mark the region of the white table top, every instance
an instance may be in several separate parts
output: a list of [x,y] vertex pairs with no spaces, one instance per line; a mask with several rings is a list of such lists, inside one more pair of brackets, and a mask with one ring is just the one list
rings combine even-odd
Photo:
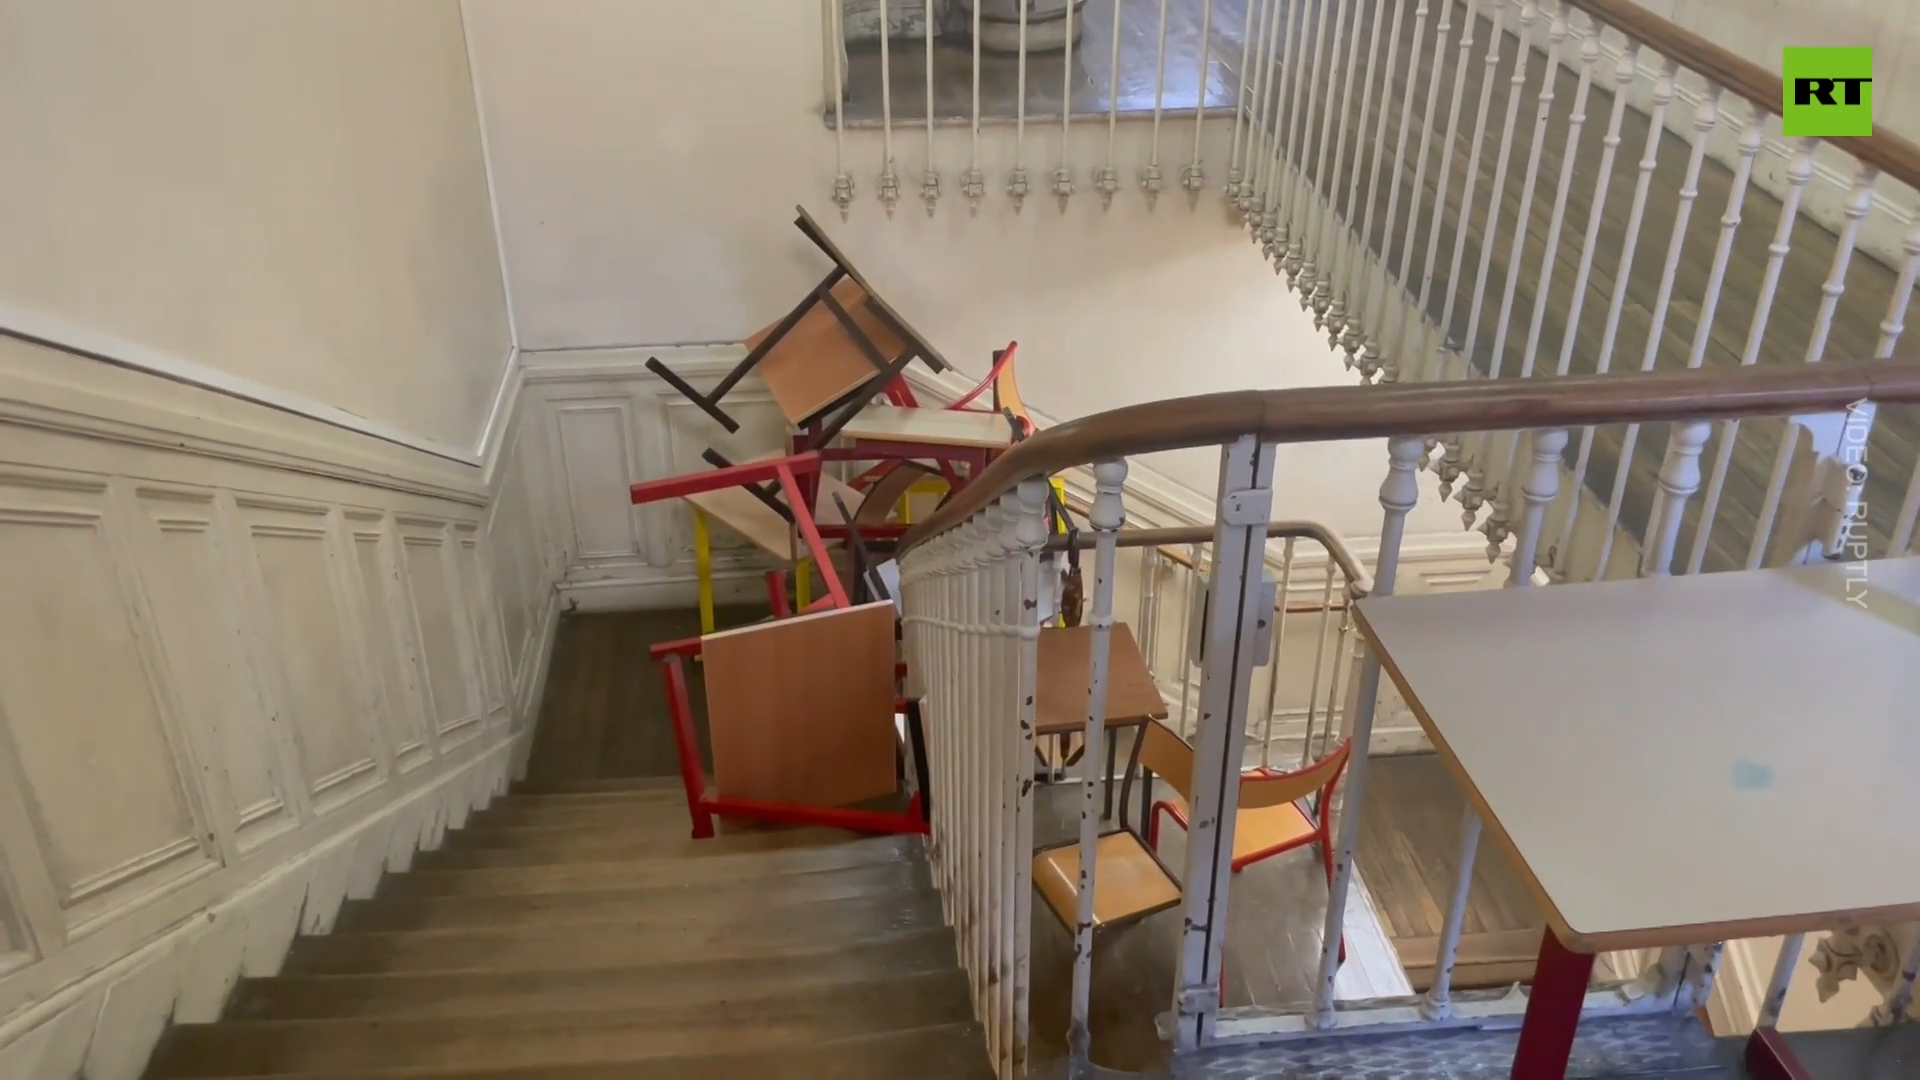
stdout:
[[873,405],[862,410],[839,432],[843,437],[948,446],[1003,448],[1011,444],[1011,429],[1006,417],[991,412],[953,411],[938,408]]
[[1920,920],[1920,852],[1903,838],[1920,816],[1920,557],[1791,569],[1362,600],[1357,615],[1386,667],[1483,816],[1524,866],[1565,944],[1592,951],[1815,930],[1856,921]]

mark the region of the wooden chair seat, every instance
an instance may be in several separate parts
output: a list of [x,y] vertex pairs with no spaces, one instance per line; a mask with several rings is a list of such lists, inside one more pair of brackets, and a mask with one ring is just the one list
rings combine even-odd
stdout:
[[[1102,835],[1097,844],[1093,916],[1095,929],[1133,921],[1177,905],[1182,897],[1179,884],[1137,836],[1125,830]],[[1077,842],[1040,851],[1034,858],[1033,881],[1039,894],[1063,925],[1071,929],[1078,920],[1079,852]]]
[[[1318,826],[1295,802],[1238,811],[1236,817],[1233,860],[1237,865],[1257,861],[1260,855],[1291,849],[1309,841],[1317,832]],[[1186,801],[1176,795],[1162,801],[1166,808],[1183,827],[1191,819]]]

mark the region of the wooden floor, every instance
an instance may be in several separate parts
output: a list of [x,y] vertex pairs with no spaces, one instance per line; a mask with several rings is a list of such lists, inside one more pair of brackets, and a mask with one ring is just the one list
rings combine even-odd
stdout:
[[[678,761],[668,718],[664,680],[647,650],[656,643],[699,634],[697,610],[678,610],[564,615],[559,627],[526,782],[528,789],[580,781],[678,775]],[[709,759],[705,719],[703,681],[695,671],[688,683],[703,760]],[[716,623],[724,629],[766,616],[765,606],[745,605],[717,609]]]
[[[1419,754],[1374,758],[1370,763],[1357,861],[1413,987],[1423,991],[1432,985],[1439,937],[1457,875],[1460,834],[1466,802],[1459,788],[1437,755]],[[1459,988],[1503,986],[1530,978],[1545,922],[1519,872],[1496,842],[1484,836],[1479,846],[1456,964],[1454,985]],[[1595,982],[1615,979],[1615,972],[1604,963],[1596,967]]]
[[[1457,4],[1437,100],[1426,95],[1436,39],[1431,18],[1417,52],[1413,40],[1415,0],[1386,0],[1378,16],[1388,27],[1396,4],[1404,9],[1394,84],[1368,115],[1342,129],[1332,144],[1345,143],[1344,168],[1323,185],[1359,228],[1366,210],[1346,204],[1356,176],[1365,181],[1373,167],[1376,120],[1387,118],[1368,244],[1396,273],[1410,252],[1410,296],[1430,269],[1432,281],[1425,310],[1467,352],[1475,369],[1507,378],[1521,375],[1534,307],[1544,307],[1533,375],[1553,375],[1569,337],[1568,372],[1639,371],[1651,336],[1669,243],[1679,216],[1690,145],[1667,129],[1660,134],[1637,245],[1629,262],[1623,257],[1635,188],[1651,125],[1646,115],[1627,108],[1599,219],[1592,274],[1577,323],[1573,317],[1575,280],[1595,206],[1595,182],[1612,104],[1610,62],[1599,62],[1589,94],[1550,288],[1542,295],[1547,240],[1577,79],[1566,67],[1553,68],[1555,85],[1518,264],[1512,261],[1540,88],[1549,73],[1542,54],[1533,54],[1514,110],[1507,107],[1517,48],[1507,36],[1499,64],[1488,69],[1477,44],[1461,98],[1452,97],[1462,10]],[[1732,185],[1732,171],[1708,159],[1700,174],[1666,316],[1653,351],[1654,368],[1686,367],[1702,313],[1707,281]],[[1702,362],[1715,366],[1738,365],[1762,288],[1770,244],[1782,212],[1780,201],[1751,185],[1738,209],[1741,220]],[[1795,227],[1757,362],[1804,363],[1837,246],[1837,237],[1802,216]],[[1710,535],[1708,569],[1742,564],[1777,449],[1778,422],[1741,424],[1722,509]],[[1920,449],[1920,409],[1882,407],[1869,445],[1866,505],[1876,556],[1884,549]],[[1863,251],[1851,259],[1824,354],[1825,358],[1872,358],[1897,275]],[[1636,536],[1644,529],[1666,440],[1666,425],[1651,425],[1639,433],[1621,518]],[[1603,499],[1611,493],[1625,429],[1600,430],[1586,481]],[[1473,152],[1474,111],[1484,79],[1493,79],[1490,110],[1477,161]],[[1449,102],[1464,99],[1448,174],[1440,168]],[[1446,207],[1433,263],[1426,261],[1433,207],[1444,184]],[[1620,331],[1603,354],[1609,304],[1623,280]],[[1691,546],[1701,500],[1695,499],[1682,528],[1681,551]],[[1504,176],[1495,176],[1510,110],[1515,122]],[[1413,105],[1405,150],[1395,156],[1403,101]],[[1423,128],[1435,131],[1426,153],[1423,185],[1415,192]],[[1411,381],[1426,364],[1427,357],[1394,357]],[[1321,167],[1311,144],[1303,153],[1310,175],[1335,172]],[[1491,21],[1481,17],[1473,35],[1478,44],[1491,39]],[[1503,325],[1500,305],[1511,276],[1515,295]],[[1397,177],[1401,195],[1394,221],[1386,213]],[[1485,298],[1477,326],[1469,317],[1475,292]],[[1709,470],[1718,453],[1718,430],[1702,461]],[[1466,240],[1457,265],[1452,253],[1463,222]],[[1471,173],[1476,190],[1465,214],[1463,193]],[[1728,101],[1722,115],[1744,118],[1745,108]],[[1483,249],[1488,255],[1484,288],[1477,290]],[[1577,433],[1566,454],[1571,466],[1581,443]],[[1328,145],[1321,156],[1339,161],[1338,145]]]

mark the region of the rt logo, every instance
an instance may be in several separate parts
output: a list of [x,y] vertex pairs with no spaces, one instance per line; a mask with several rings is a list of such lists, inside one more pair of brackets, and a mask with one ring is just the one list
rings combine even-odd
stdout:
[[1785,47],[1783,69],[1782,135],[1793,137],[1870,136],[1873,132],[1872,86],[1873,78],[1872,49],[1867,47]]

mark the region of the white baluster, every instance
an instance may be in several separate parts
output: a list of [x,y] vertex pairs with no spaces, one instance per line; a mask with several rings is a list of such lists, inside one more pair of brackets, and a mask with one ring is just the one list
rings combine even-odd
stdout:
[[1253,668],[1260,658],[1254,644],[1272,616],[1271,595],[1263,585],[1266,530],[1271,511],[1275,445],[1245,435],[1221,449],[1221,469],[1204,640],[1201,722],[1194,741],[1194,776],[1184,873],[1182,937],[1172,1039],[1176,1051],[1190,1050],[1207,1040],[1218,1008],[1222,952],[1226,935],[1235,817]]
[[1034,750],[1034,702],[1037,691],[1038,607],[1040,592],[1040,554],[1048,537],[1045,510],[1049,485],[1043,477],[1021,481],[1017,493],[1020,510],[1018,538],[1023,550],[1019,627],[1019,676],[1013,699],[1019,734],[1017,761],[1009,779],[1014,795],[1013,850],[1019,854],[1013,879],[1011,915],[1015,934],[1015,952],[1011,978],[1013,989],[1013,1054],[1003,1077],[1025,1074],[1029,1037],[1031,897],[1031,857],[1034,829],[1032,798]]
[[[1304,78],[1306,50],[1307,16],[1300,11],[1302,4],[1288,3],[1283,31],[1276,13],[1275,28],[1279,50],[1285,54],[1279,71],[1269,76],[1269,87],[1276,99],[1265,161],[1264,187],[1257,192],[1262,250],[1278,274],[1285,271],[1285,249],[1296,233],[1290,201],[1293,156],[1300,144],[1305,110]],[[1283,81],[1290,73],[1292,81],[1291,89],[1285,87]]]
[[1328,158],[1335,153],[1335,111],[1345,111],[1345,95],[1335,93],[1345,71],[1350,73],[1352,56],[1343,63],[1340,46],[1346,35],[1347,15],[1352,2],[1338,3],[1327,51],[1329,66],[1326,100],[1321,112],[1321,129],[1314,153],[1314,179],[1306,190],[1309,197],[1307,205],[1308,243],[1303,271],[1306,280],[1299,287],[1303,305],[1312,311],[1316,328],[1323,328],[1330,301],[1328,290],[1331,254],[1326,233],[1333,206],[1327,173]]
[[[1871,165],[1857,164],[1853,186],[1844,209],[1845,220],[1839,235],[1828,278],[1822,288],[1823,296],[1805,354],[1805,363],[1819,363],[1824,357],[1828,338],[1838,303],[1845,290],[1845,281],[1861,223],[1870,211],[1873,187],[1879,171]],[[1761,565],[1783,494],[1797,430],[1792,424],[1784,429],[1748,555],[1746,569],[1756,569]]]
[[935,163],[935,127],[934,62],[935,46],[934,37],[936,25],[933,0],[925,0],[924,16],[925,24],[925,111],[926,133],[926,163],[922,186],[922,198],[930,217],[934,214],[940,194],[940,182]]
[[[1805,189],[1814,172],[1813,155],[1820,140],[1812,138],[1799,138],[1787,172],[1788,184],[1756,303],[1755,313],[1750,323],[1740,362],[1741,366],[1752,366],[1758,360],[1785,259],[1789,254],[1792,231],[1798,219],[1798,208]],[[1736,442],[1740,421],[1736,419],[1725,422],[1720,438],[1720,446],[1705,496],[1690,558],[1690,568],[1697,572],[1704,558]],[[1571,532],[1571,514],[1568,527],[1563,533],[1563,549]]]
[[[1110,46],[1109,73],[1109,88],[1107,144],[1105,163],[1094,175],[1095,187],[1101,192],[1103,208],[1110,208],[1112,200],[1119,188],[1119,175],[1115,162],[1115,152],[1117,136],[1118,97],[1121,80],[1117,76],[1120,66],[1122,20],[1120,8],[1123,0],[1113,0],[1112,18],[1113,22]],[[1236,136],[1238,133],[1238,118],[1236,118]]]
[[1420,1003],[1420,1013],[1429,1020],[1445,1020],[1453,1016],[1450,989],[1461,931],[1468,902],[1482,824],[1480,816],[1469,800],[1462,816],[1460,845],[1456,860],[1456,879],[1436,952],[1434,981]]
[[[1485,57],[1460,211],[1443,303],[1443,314],[1436,329],[1429,369],[1432,379],[1445,379],[1448,374],[1447,352],[1454,347],[1450,340],[1465,248],[1472,212],[1496,69],[1504,41],[1503,24],[1509,0],[1494,0],[1494,12]],[[1460,493],[1463,527],[1471,527],[1480,502],[1478,489],[1471,481]],[[1458,432],[1444,437],[1445,457],[1456,474],[1463,469],[1462,444]],[[1480,280],[1470,300],[1469,327],[1478,330],[1473,314],[1482,306],[1484,282]],[[1504,194],[1498,186],[1492,188],[1490,205],[1496,206]],[[1463,361],[1467,360],[1470,344],[1463,342],[1457,346]]]
[[1183,737],[1191,737],[1190,693],[1193,658],[1190,648],[1191,634],[1197,629],[1191,625],[1191,616],[1197,606],[1201,584],[1199,571],[1201,555],[1199,545],[1189,545],[1187,552],[1189,563],[1185,569],[1185,587],[1183,591],[1183,601],[1177,670],[1180,687],[1180,730]]
[[[1312,736],[1316,725],[1321,679],[1324,667],[1328,639],[1333,633],[1332,604],[1334,577],[1332,561],[1329,560],[1316,630],[1317,641],[1315,659],[1309,686],[1309,699],[1301,765],[1305,766],[1310,759],[1308,755],[1313,742]],[[1331,707],[1332,692],[1330,688],[1325,722],[1329,728],[1332,722]]]
[[[1241,186],[1248,173],[1242,154],[1243,133],[1250,136],[1254,133],[1248,129],[1250,86],[1248,82],[1249,65],[1256,36],[1256,8],[1260,9],[1264,20],[1266,9],[1262,0],[1247,0],[1241,39],[1242,47],[1239,65],[1235,68],[1234,123],[1229,158],[1229,165],[1224,192],[1229,202],[1237,205],[1241,197]],[[1114,23],[1116,50],[1120,26],[1118,7],[1120,0],[1115,0]],[[1247,145],[1250,151],[1254,141],[1249,137]],[[1203,66],[1203,96],[1205,85],[1205,70]],[[1109,70],[1117,70],[1117,60]],[[1116,88],[1119,80],[1112,80]]]
[[[1654,305],[1648,338],[1644,348],[1640,372],[1651,372],[1656,365],[1686,232],[1698,193],[1698,179],[1711,133],[1717,124],[1719,88],[1710,84],[1696,109],[1693,141],[1685,174],[1679,194],[1679,201]],[[1607,506],[1607,517],[1598,564],[1602,576],[1608,564],[1640,430],[1640,424],[1630,422],[1624,434],[1615,476]],[[1643,553],[1650,548],[1643,540]]]
[[981,702],[987,691],[978,678],[979,645],[985,623],[980,567],[984,548],[994,539],[984,514],[975,514],[964,527],[958,575],[964,624],[957,667],[962,680],[959,690],[964,809],[963,916],[956,930],[972,981],[976,1016],[987,1017],[989,986],[987,935],[983,928],[988,885],[984,873],[984,834],[989,782],[981,745]]
[[1005,719],[1015,706],[1013,695],[1017,678],[1017,627],[1021,571],[1017,494],[1008,492],[988,508],[987,527],[992,558],[985,576],[989,601],[985,616],[986,688],[981,743],[987,770],[981,786],[989,801],[991,822],[988,834],[989,938],[992,960],[990,987],[994,999],[986,1012],[994,1039],[994,1061],[1009,1060],[1014,1042],[1012,998],[1009,977],[1013,965],[1017,928],[1012,920],[1013,891],[1031,856],[1013,843],[1017,735]]
[[[1367,776],[1370,740],[1381,675],[1380,659],[1369,649],[1363,660],[1358,684],[1359,699],[1353,703],[1349,735],[1352,747],[1344,793],[1340,800],[1335,873],[1329,896],[1314,1005],[1313,1026],[1323,1029],[1335,1027],[1334,989],[1339,961],[1338,950],[1355,864],[1354,859]],[[1379,494],[1384,513],[1380,544],[1374,575],[1374,596],[1393,595],[1407,514],[1416,506],[1419,492],[1418,464],[1426,444],[1421,436],[1400,436],[1389,440],[1390,469]]]
[[1080,814],[1078,888],[1068,1044],[1073,1062],[1087,1063],[1090,1048],[1089,1009],[1092,968],[1097,849],[1102,825],[1101,793],[1108,779],[1103,775],[1111,635],[1113,582],[1118,532],[1125,520],[1123,490],[1127,467],[1123,460],[1094,465],[1095,495],[1088,519],[1095,532],[1095,584],[1089,621],[1091,646],[1087,715],[1084,731],[1082,798]]
[[[1351,116],[1355,71],[1358,66],[1360,33],[1356,24],[1351,34],[1347,34],[1347,12],[1358,0],[1341,5],[1334,38],[1336,46],[1345,37],[1348,49],[1341,69],[1335,72],[1342,82],[1337,128],[1331,128],[1333,145],[1330,151],[1323,147],[1323,158],[1317,165],[1321,175],[1316,182],[1316,207],[1320,215],[1320,227],[1316,236],[1317,245],[1323,253],[1320,272],[1314,283],[1313,307],[1316,326],[1328,331],[1329,348],[1337,348],[1344,323],[1344,299],[1336,309],[1334,285],[1342,269],[1339,262],[1341,246],[1338,240],[1343,222],[1334,196],[1344,164],[1348,133],[1354,126]],[[1329,151],[1333,158],[1331,173],[1327,174],[1324,156]],[[1379,21],[1374,19],[1376,37]]]
[[829,0],[829,29],[832,39],[828,49],[832,74],[832,88],[835,143],[835,177],[832,197],[844,217],[849,213],[854,194],[854,181],[845,166],[845,136],[844,105],[846,81],[845,54],[844,6],[837,0]]
[[1515,534],[1516,541],[1507,585],[1515,587],[1531,586],[1538,563],[1539,544],[1548,508],[1558,496],[1561,457],[1568,442],[1568,431],[1555,427],[1534,432],[1531,439],[1531,464],[1521,488],[1524,509]]
[[[1073,92],[1076,80],[1073,59],[1074,40],[1077,34],[1077,15],[1073,4],[1069,1],[1065,10],[1066,34],[1063,57],[1060,164],[1053,174],[1052,190],[1059,202],[1060,209],[1064,212],[1075,189],[1071,164],[1071,124]],[[1117,69],[1110,69],[1117,80]]]
[[1165,84],[1166,49],[1168,25],[1168,0],[1160,0],[1154,107],[1152,117],[1151,147],[1149,164],[1141,171],[1140,182],[1151,208],[1162,187],[1162,177],[1159,160],[1161,123]]
[[[1316,755],[1323,758],[1328,751],[1328,746],[1332,731],[1332,719],[1336,696],[1344,689],[1348,688],[1348,681],[1344,676],[1351,658],[1349,652],[1354,626],[1350,581],[1346,590],[1347,606],[1342,610],[1335,650],[1335,661],[1329,675],[1329,723],[1322,726],[1320,742]],[[1342,710],[1342,724],[1349,714]]]
[[1303,310],[1310,309],[1312,277],[1311,253],[1308,249],[1314,193],[1308,180],[1309,142],[1313,135],[1313,122],[1330,109],[1330,102],[1323,103],[1323,91],[1328,81],[1326,53],[1327,9],[1334,0],[1325,0],[1314,13],[1312,30],[1303,29],[1302,48],[1311,40],[1311,65],[1303,111],[1306,121],[1301,137],[1290,143],[1289,154],[1293,167],[1287,182],[1285,199],[1289,207],[1289,229],[1284,267],[1291,287],[1296,291]]
[[[1654,87],[1654,98],[1646,150],[1643,155],[1616,274],[1625,273],[1632,265],[1645,205],[1645,197],[1655,165],[1658,144],[1664,129],[1664,115],[1674,93],[1674,62],[1663,59],[1661,73]],[[1559,551],[1567,550],[1582,501],[1582,494],[1596,429],[1584,429],[1573,472],[1572,497],[1563,525]],[[1588,244],[1574,293],[1576,316],[1570,320],[1561,363],[1566,364],[1578,335],[1577,311],[1585,296],[1592,247],[1597,243],[1603,203],[1596,194],[1590,221]],[[1627,289],[1618,287],[1612,291],[1595,372],[1603,374],[1609,369]],[[1616,66],[1616,122],[1636,71],[1637,56],[1631,49]],[[1609,130],[1609,143],[1603,156],[1605,172],[1611,172],[1611,154],[1618,141],[1617,121]],[[1595,576],[1603,575],[1606,563],[1600,562]]]
[[1708,421],[1689,421],[1672,425],[1669,442],[1659,477],[1660,494],[1649,522],[1640,571],[1641,577],[1669,575],[1687,501],[1698,489],[1701,481],[1700,456],[1712,428]]
[[1234,200],[1256,241],[1265,207],[1259,204],[1264,197],[1264,183],[1276,142],[1268,114],[1269,84],[1278,76],[1273,67],[1273,56],[1278,40],[1278,0],[1249,0],[1248,19],[1252,22],[1254,5],[1261,4],[1258,42],[1252,47],[1252,68],[1241,68],[1240,79],[1245,89],[1250,78],[1251,124],[1248,134],[1248,161],[1243,171],[1243,181],[1234,194]]
[[[1397,228],[1399,199],[1405,166],[1392,170],[1383,248],[1376,331],[1364,349],[1360,368],[1363,381],[1370,381],[1377,373],[1383,383],[1399,381],[1403,344],[1401,331],[1415,314],[1409,310],[1410,270],[1432,128],[1431,113],[1423,115],[1406,228]],[[1445,43],[1450,29],[1451,0],[1441,0],[1441,16],[1437,25],[1434,52],[1425,101],[1437,102]],[[1408,135],[1413,125],[1412,92],[1404,92],[1394,155],[1395,162],[1403,162]],[[1430,0],[1419,0],[1415,12],[1414,38],[1410,53],[1414,60],[1416,74]],[[1400,245],[1399,267],[1389,281],[1387,268],[1393,243],[1398,238]],[[1388,316],[1394,312],[1399,317],[1389,322]]]
[[[1570,29],[1563,8],[1552,15],[1548,33],[1549,42],[1528,157],[1523,176],[1522,197],[1508,259],[1507,276],[1500,307],[1489,367],[1489,378],[1500,377],[1517,285],[1522,274],[1526,238],[1530,230],[1534,193],[1547,134],[1560,53]],[[1483,479],[1483,486],[1492,500],[1486,527],[1490,550],[1496,553],[1508,535],[1514,457],[1521,439],[1520,433],[1495,433],[1480,442],[1474,467],[1479,468],[1491,441],[1493,466],[1490,483]],[[1509,130],[1518,104],[1518,95],[1530,49],[1524,46],[1535,14],[1535,4],[1529,0],[1522,10],[1521,48],[1516,63],[1514,94],[1509,103]],[[1548,302],[1551,267],[1560,222],[1549,222],[1548,251],[1540,271],[1541,281],[1534,306],[1536,316],[1543,312]],[[1537,338],[1530,336],[1521,359],[1520,378],[1531,378],[1535,366]],[[1468,336],[1469,349],[1478,340],[1471,329]],[[1495,172],[1504,179],[1504,165]],[[1577,101],[1576,112],[1584,105]]]
[[1194,135],[1191,163],[1182,173],[1182,183],[1195,198],[1204,187],[1205,179],[1202,158],[1202,131],[1207,102],[1211,52],[1211,19],[1214,0],[1204,0],[1200,38],[1201,46],[1199,63]]
[[984,171],[980,168],[979,145],[981,114],[981,97],[980,93],[982,69],[981,44],[981,4],[975,2],[972,6],[971,46],[972,52],[970,150],[968,167],[962,175],[962,189],[969,201],[970,212],[977,213],[985,192]]
[[880,23],[881,71],[883,126],[883,169],[879,177],[879,197],[890,217],[900,197],[899,181],[895,168],[891,104],[890,21],[888,15],[888,0],[879,0],[878,18]]
[[[1017,86],[1015,160],[1014,167],[1009,177],[1008,191],[1014,202],[1015,213],[1019,212],[1029,191],[1029,180],[1024,164],[1028,61],[1028,20],[1030,4],[1024,1],[1019,4],[1017,34]],[[976,11],[980,5],[976,2]]]
[[1773,1027],[1778,1023],[1804,943],[1804,934],[1793,934],[1784,937],[1769,983],[1768,990],[1757,1015],[1756,1027]]
[[[1415,381],[1437,377],[1423,361],[1426,355],[1422,342],[1428,335],[1426,328],[1434,273],[1437,268],[1439,238],[1447,207],[1454,149],[1456,142],[1477,13],[1477,0],[1467,0],[1456,59],[1446,127],[1440,154],[1436,196],[1431,208],[1426,251],[1418,297],[1413,310],[1408,313],[1406,346]],[[1443,2],[1441,27],[1434,60],[1436,81],[1443,59],[1443,48],[1452,4]],[[1430,116],[1423,135],[1421,169],[1425,163],[1425,144],[1432,127]],[[1396,379],[1405,375],[1407,368],[1403,363],[1395,368]],[[1416,181],[1416,195],[1422,186]]]
[[1296,538],[1288,536],[1283,543],[1281,574],[1277,590],[1278,601],[1276,609],[1274,638],[1268,666],[1268,688],[1261,746],[1261,768],[1268,768],[1271,764],[1272,729],[1277,705],[1287,617],[1287,598],[1290,594],[1291,576],[1293,568]]
[[[1374,40],[1369,49],[1369,64],[1361,110],[1362,120],[1374,106],[1375,70],[1379,70],[1381,97],[1376,118],[1365,199],[1361,206],[1361,224],[1353,239],[1354,255],[1343,291],[1351,298],[1347,305],[1349,314],[1341,343],[1349,369],[1360,363],[1360,349],[1372,341],[1376,328],[1369,326],[1371,288],[1377,264],[1372,251],[1373,221],[1379,178],[1383,163],[1390,85],[1396,77],[1400,35],[1406,4],[1392,0],[1392,14],[1387,35],[1388,46],[1384,65],[1376,65],[1380,27],[1377,7],[1372,17]],[[1391,236],[1383,237],[1378,267],[1383,270]],[[1349,206],[1355,205],[1358,189],[1349,192]],[[1352,180],[1357,186],[1360,169],[1356,166]]]

